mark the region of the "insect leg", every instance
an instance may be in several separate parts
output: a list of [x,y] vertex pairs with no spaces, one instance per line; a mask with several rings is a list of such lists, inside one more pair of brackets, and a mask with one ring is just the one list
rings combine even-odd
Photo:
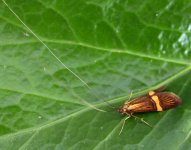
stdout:
[[136,116],[132,114],[130,115],[135,118],[136,119],[137,119],[142,122],[149,126],[149,127],[153,127],[151,125],[142,118]]
[[132,116],[128,114],[128,116],[124,119],[121,129],[119,133],[119,136],[122,132],[125,124],[125,121],[131,117]]

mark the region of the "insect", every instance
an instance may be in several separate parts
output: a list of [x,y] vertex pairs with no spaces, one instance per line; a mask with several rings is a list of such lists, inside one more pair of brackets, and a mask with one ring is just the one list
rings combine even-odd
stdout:
[[148,126],[152,126],[146,122],[143,118],[140,118],[134,115],[134,113],[151,112],[153,112],[158,111],[158,112],[170,109],[175,107],[181,104],[181,99],[175,94],[171,92],[161,92],[161,91],[160,87],[159,89],[152,91],[149,92],[149,93],[134,99],[130,101],[125,102],[123,106],[122,106],[117,110],[119,113],[127,115],[123,123],[122,129],[121,129],[120,133],[122,132],[125,121],[131,117],[133,117],[148,125]]

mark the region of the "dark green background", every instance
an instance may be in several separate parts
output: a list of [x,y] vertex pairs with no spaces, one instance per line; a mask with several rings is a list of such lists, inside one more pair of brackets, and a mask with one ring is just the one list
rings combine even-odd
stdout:
[[[191,67],[191,0],[162,0],[158,1],[154,0],[61,0],[54,1],[50,0],[6,0],[7,4],[21,19],[55,54],[61,61],[77,74],[90,86],[90,90],[57,61],[48,50],[15,16],[1,0],[0,3],[0,136],[0,149],[7,150],[19,149],[24,150],[36,149],[75,150],[105,149],[114,150],[118,149],[131,150],[143,149],[168,150],[189,150],[191,146],[191,77],[190,73]],[[133,119],[128,120],[121,135],[118,135],[121,128],[121,121],[124,117],[114,111],[101,100],[109,101],[116,107],[121,106],[133,90],[133,97],[142,94],[162,85],[168,85],[167,90],[175,93],[181,97],[182,105],[175,109],[164,112],[142,114],[138,115],[154,126],[151,128]],[[106,113],[97,110],[93,107],[109,111]]]

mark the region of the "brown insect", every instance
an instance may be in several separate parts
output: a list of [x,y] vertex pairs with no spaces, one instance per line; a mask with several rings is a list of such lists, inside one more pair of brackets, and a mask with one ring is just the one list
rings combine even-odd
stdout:
[[137,119],[151,127],[151,125],[146,122],[143,118],[140,118],[132,114],[137,113],[147,112],[162,111],[167,110],[175,107],[179,105],[181,102],[180,98],[175,94],[171,92],[161,92],[161,89],[156,89],[158,90],[150,91],[149,93],[134,99],[130,101],[125,102],[123,106],[122,106],[117,110],[119,113],[127,115],[123,123],[122,129],[121,129],[120,133],[122,132],[125,122],[125,121],[131,117],[133,117]]

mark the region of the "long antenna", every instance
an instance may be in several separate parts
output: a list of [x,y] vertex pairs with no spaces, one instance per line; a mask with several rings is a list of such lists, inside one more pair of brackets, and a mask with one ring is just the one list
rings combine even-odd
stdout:
[[26,25],[22,20],[10,7],[6,2],[7,1],[3,0],[2,1],[7,7],[15,16],[28,30],[29,31],[31,32],[33,36],[37,38],[48,50],[57,61],[61,63],[60,64],[64,67],[77,78],[84,84],[84,86],[90,90],[92,94],[93,95],[97,98],[100,99],[106,103],[112,108],[115,109],[115,107],[113,106],[108,102],[102,99],[95,94],[93,94],[92,89],[80,76],[75,73],[61,61],[49,47],[40,39],[42,38],[40,38]]
[[75,73],[61,61],[54,53],[41,39],[42,38],[40,38],[26,25],[20,18],[9,6],[4,0],[2,0],[3,2],[8,8],[15,16],[31,33],[44,45],[53,56],[56,60],[57,58],[57,62],[58,60],[61,64],[63,66],[71,73],[81,81],[86,87],[90,89],[89,85]]

